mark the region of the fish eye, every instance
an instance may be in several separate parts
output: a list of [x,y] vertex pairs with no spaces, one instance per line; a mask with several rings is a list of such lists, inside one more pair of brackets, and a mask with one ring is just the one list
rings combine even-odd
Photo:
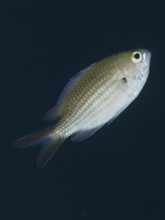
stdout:
[[131,59],[134,63],[138,63],[142,61],[142,54],[140,52],[136,51],[131,54]]

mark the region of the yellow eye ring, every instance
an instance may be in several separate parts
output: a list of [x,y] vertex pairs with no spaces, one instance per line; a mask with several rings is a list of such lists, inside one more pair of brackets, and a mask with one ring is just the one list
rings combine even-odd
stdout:
[[142,61],[142,54],[140,52],[136,51],[131,54],[131,59],[134,63],[138,63]]

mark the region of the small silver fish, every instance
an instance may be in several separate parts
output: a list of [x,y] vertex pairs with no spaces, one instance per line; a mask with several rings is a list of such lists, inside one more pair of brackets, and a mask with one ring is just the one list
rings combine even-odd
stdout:
[[147,79],[149,72],[151,54],[148,50],[138,49],[140,50],[123,52],[113,55],[93,64],[80,72],[73,78],[72,78],[64,89],[56,105],[44,116],[50,121],[56,121],[55,125],[44,130],[28,135],[17,140],[13,147],[16,148],[24,148],[34,144],[45,143],[39,155],[37,163],[37,167],[40,168],[44,166],[51,158],[62,143],[70,136],[72,141],[80,141],[89,137],[106,124],[111,122],[136,98],[142,89]]

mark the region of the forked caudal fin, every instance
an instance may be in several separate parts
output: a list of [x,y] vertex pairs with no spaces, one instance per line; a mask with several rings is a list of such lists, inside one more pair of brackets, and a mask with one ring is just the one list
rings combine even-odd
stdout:
[[42,144],[43,147],[38,157],[37,164],[37,168],[40,169],[44,167],[49,161],[53,156],[59,147],[63,142],[66,139],[62,136],[59,136],[61,135],[55,133],[53,137],[51,136],[53,129],[51,128],[47,128],[49,129],[42,130],[31,134],[23,137],[19,139],[14,143],[13,148],[19,148],[19,149],[23,148],[32,147],[37,144]]

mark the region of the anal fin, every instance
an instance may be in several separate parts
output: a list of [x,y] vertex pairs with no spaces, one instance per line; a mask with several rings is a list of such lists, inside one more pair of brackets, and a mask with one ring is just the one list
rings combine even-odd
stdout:
[[100,129],[103,125],[102,125],[98,127],[93,129],[87,130],[81,130],[77,132],[71,136],[71,140],[74,142],[78,142],[86,139],[90,137],[91,136]]

